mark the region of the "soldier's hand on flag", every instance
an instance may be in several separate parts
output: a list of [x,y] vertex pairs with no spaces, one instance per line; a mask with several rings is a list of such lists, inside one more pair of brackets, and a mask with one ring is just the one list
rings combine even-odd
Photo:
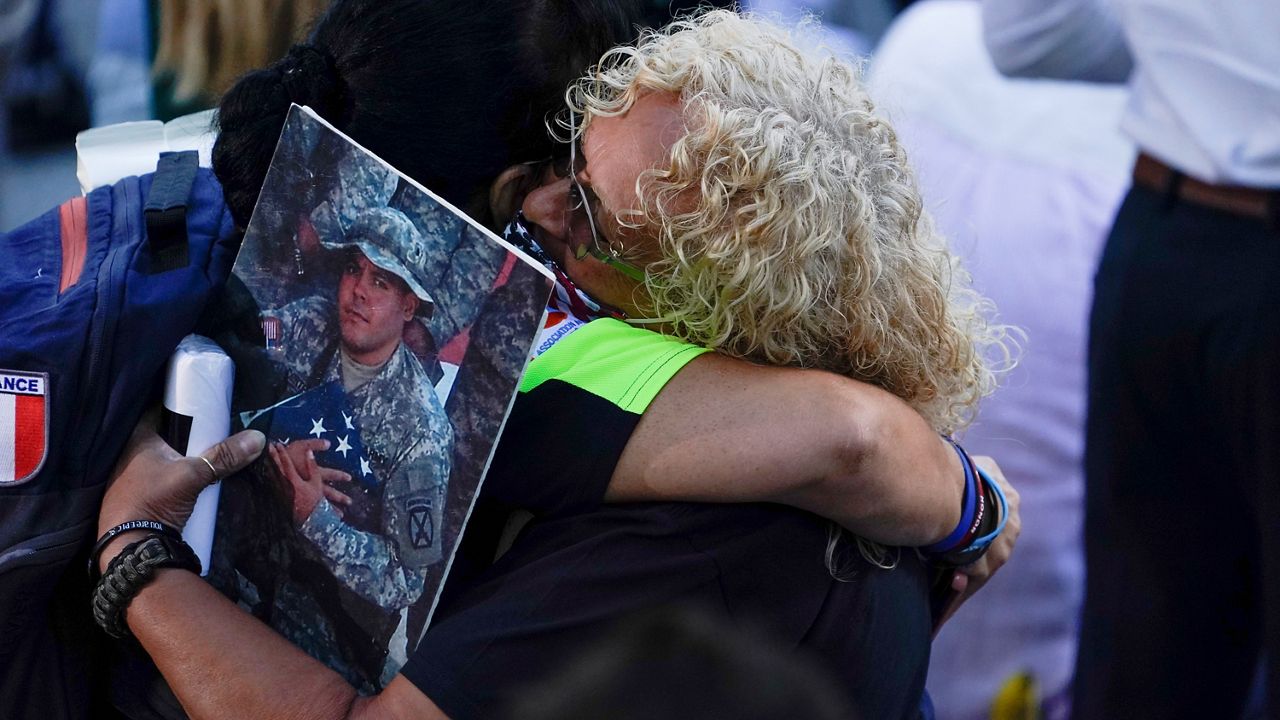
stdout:
[[[311,514],[321,498],[328,499],[341,518],[345,508],[351,504],[352,499],[329,484],[335,482],[348,482],[352,479],[346,472],[320,467],[316,462],[314,452],[328,449],[328,440],[307,439],[295,441],[288,444],[272,443],[268,449],[270,457],[281,478],[287,482],[292,498],[292,514],[295,524],[300,526]],[[295,456],[300,456],[300,462],[294,460]]]
[[[330,449],[330,441],[322,439],[309,439],[291,440],[281,445],[291,460],[292,464],[304,481],[313,481],[313,470],[319,473],[321,480],[327,484],[332,485],[338,483],[349,483],[352,479],[349,473],[336,469],[320,466],[315,462],[314,454]],[[346,498],[344,505],[349,503],[350,499],[338,492],[340,498]]]

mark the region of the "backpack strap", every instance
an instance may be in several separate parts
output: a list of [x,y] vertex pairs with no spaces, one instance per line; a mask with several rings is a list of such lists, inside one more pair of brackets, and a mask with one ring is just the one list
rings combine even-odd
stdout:
[[194,151],[161,153],[144,208],[147,235],[150,251],[150,275],[186,266],[189,261],[186,212],[187,204],[198,169],[198,154]]

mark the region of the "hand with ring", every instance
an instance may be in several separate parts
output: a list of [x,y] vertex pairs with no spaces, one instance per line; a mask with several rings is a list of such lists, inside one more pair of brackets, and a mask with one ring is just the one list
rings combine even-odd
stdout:
[[[265,445],[265,436],[256,430],[243,431],[213,446],[197,457],[184,457],[165,442],[156,432],[156,413],[148,413],[137,425],[113,473],[99,513],[98,535],[122,523],[133,520],[155,520],[180,529],[186,524],[199,494],[205,487],[245,467],[260,455]],[[119,550],[136,538],[134,533],[125,533],[107,546],[100,559],[100,567],[104,567]]]

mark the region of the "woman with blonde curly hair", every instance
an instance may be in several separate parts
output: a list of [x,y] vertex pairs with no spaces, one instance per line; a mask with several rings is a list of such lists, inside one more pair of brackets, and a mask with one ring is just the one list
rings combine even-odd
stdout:
[[[598,71],[570,91],[571,105],[586,121],[573,132],[587,134],[594,119],[624,117],[639,101],[670,102],[678,95],[684,131],[659,166],[643,170],[635,183],[635,208],[601,213],[605,234],[616,217],[615,249],[645,263],[642,322],[662,322],[670,334],[733,356],[769,364],[818,368],[876,384],[909,402],[943,434],[967,425],[978,400],[995,388],[991,360],[1007,360],[1004,328],[987,323],[991,304],[968,287],[969,279],[924,213],[916,182],[892,127],[878,116],[854,69],[834,58],[811,60],[800,57],[781,28],[718,11],[609,54]],[[771,48],[750,54],[738,52],[741,47]]]
[[[1000,330],[982,320],[983,305],[923,218],[914,182],[890,128],[876,119],[853,71],[832,61],[810,61],[776,27],[716,11],[610,53],[599,71],[573,89],[566,125],[575,137],[567,165],[536,163],[509,168],[494,184],[490,198],[494,217],[515,217],[506,234],[548,265],[559,278],[553,308],[485,479],[485,495],[537,513],[497,562],[472,577],[453,577],[422,642],[398,676],[377,696],[361,699],[340,679],[212,596],[194,580],[167,574],[163,587],[141,593],[127,620],[192,707],[218,713],[227,688],[200,681],[205,674],[238,679],[249,689],[249,714],[318,717],[492,717],[625,615],[675,603],[701,605],[738,623],[761,626],[785,647],[802,648],[827,664],[863,718],[915,718],[920,711],[932,627],[927,557],[957,563],[977,559],[1005,519],[1011,528],[970,572],[979,582],[1006,557],[1016,534],[1016,494],[996,513],[1000,473],[933,434],[957,429],[993,382],[988,356],[1001,348]],[[164,462],[143,446],[122,470],[104,504],[104,517],[129,514],[164,466],[168,499],[197,491],[205,470]],[[848,552],[819,514],[884,544],[932,544],[925,552]],[[689,693],[648,693],[629,709],[648,717],[691,713]],[[248,442],[231,438],[210,461],[227,471],[249,462]],[[182,616],[192,606],[222,629],[214,636],[197,635]]]
[[[940,433],[960,428],[995,381],[991,362],[1005,358],[1002,329],[983,318],[988,309],[923,216],[915,183],[891,128],[877,117],[852,68],[803,56],[780,28],[726,12],[711,12],[611,52],[593,74],[571,89],[564,127],[574,139],[567,164],[512,167],[495,185],[495,215],[521,207],[506,235],[548,264],[561,280],[558,308],[567,316],[545,332],[487,480],[498,495],[515,479],[549,489],[571,481],[536,468],[549,434],[575,457],[550,468],[593,487],[614,501],[680,497],[699,500],[759,499],[759,487],[789,475],[815,471],[805,432],[834,417],[797,377],[833,378],[830,372],[879,386],[908,402]],[[925,564],[918,555],[832,540],[827,523],[778,505],[648,504],[595,508],[546,506],[501,559],[449,603],[404,674],[450,716],[483,715],[492,708],[473,691],[480,677],[496,674],[527,684],[545,676],[539,662],[598,632],[609,617],[670,602],[699,602],[740,623],[762,622],[792,647],[802,647],[827,661],[863,718],[913,718],[920,712],[930,627]],[[832,518],[851,497],[827,494],[825,507],[798,492],[773,498]],[[717,492],[692,492],[687,467],[702,453],[701,481],[718,480]],[[778,386],[812,402],[811,417],[791,413],[796,399]],[[987,534],[1012,509],[988,513],[978,534]],[[657,716],[677,711],[660,699],[647,706]],[[845,524],[883,535],[865,517]],[[705,419],[709,405],[724,412],[716,421]],[[603,473],[583,465],[609,460]],[[551,417],[557,432],[537,431]]]

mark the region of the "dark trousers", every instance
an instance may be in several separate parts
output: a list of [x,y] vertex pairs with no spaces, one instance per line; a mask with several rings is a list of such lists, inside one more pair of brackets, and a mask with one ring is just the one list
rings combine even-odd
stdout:
[[1280,497],[1280,232],[1263,222],[1188,204],[1142,188],[1133,188],[1121,208],[1097,272],[1090,333],[1085,536],[1087,580],[1075,684],[1074,717],[1084,719],[1175,718],[1238,719],[1262,649],[1270,655],[1270,717],[1280,716]]

